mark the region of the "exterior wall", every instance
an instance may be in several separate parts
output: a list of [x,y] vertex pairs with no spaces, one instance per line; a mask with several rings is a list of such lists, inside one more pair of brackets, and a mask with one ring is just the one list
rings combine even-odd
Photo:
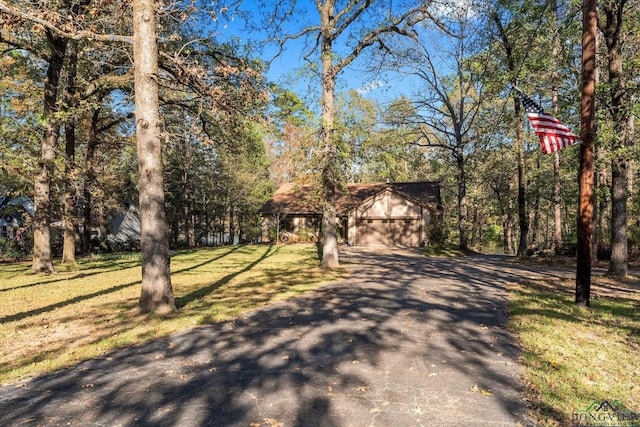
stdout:
[[276,226],[276,217],[273,215],[263,215],[262,218],[262,231],[261,242],[266,243],[266,242],[270,242],[269,235],[269,229]]
[[422,207],[390,191],[386,190],[364,202],[349,215],[349,243],[357,245],[385,245],[418,246],[424,241],[424,215]]
[[429,210],[424,208],[421,217],[422,229],[421,236],[421,244],[426,244],[424,245],[429,246],[429,242],[430,242],[428,230],[429,230],[429,226],[431,219],[431,214]]
[[[442,214],[430,207],[423,207],[387,189],[381,193],[367,199],[340,219],[341,223],[339,241],[343,239],[350,245],[387,245],[410,246],[415,247],[429,244],[429,237],[428,233],[432,216],[440,218]],[[281,233],[288,232],[293,234],[291,241],[316,241],[320,239],[321,215],[307,214],[291,214],[281,215]],[[269,242],[269,230],[275,230],[277,224],[275,215],[264,215],[262,225],[262,242]]]
[[[320,226],[320,215],[312,215],[280,214],[281,225],[280,232],[281,234],[286,232],[297,236],[292,239],[294,241],[315,241],[319,238]],[[277,215],[262,215],[262,242],[270,242],[269,231],[277,228]]]

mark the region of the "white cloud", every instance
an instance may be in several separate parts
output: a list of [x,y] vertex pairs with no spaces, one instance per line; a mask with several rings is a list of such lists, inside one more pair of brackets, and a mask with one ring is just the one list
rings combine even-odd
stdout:
[[378,88],[389,86],[387,82],[383,80],[375,80],[355,90],[361,95],[364,95]]
[[434,1],[431,5],[431,10],[434,15],[440,17],[453,17],[455,18],[460,17],[473,18],[478,13],[477,0],[444,0],[440,1]]

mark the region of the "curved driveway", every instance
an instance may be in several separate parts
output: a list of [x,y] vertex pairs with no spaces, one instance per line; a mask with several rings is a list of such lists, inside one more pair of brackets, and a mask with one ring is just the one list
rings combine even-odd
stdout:
[[84,363],[67,370],[0,388],[0,425],[205,426],[506,426],[529,425],[520,380],[519,350],[514,337],[505,329],[507,288],[510,284],[538,275],[499,256],[474,256],[461,259],[423,258],[418,252],[405,249],[364,249],[342,248],[342,262],[351,266],[354,274],[346,281],[329,285],[307,296],[272,305],[235,320],[187,331]]

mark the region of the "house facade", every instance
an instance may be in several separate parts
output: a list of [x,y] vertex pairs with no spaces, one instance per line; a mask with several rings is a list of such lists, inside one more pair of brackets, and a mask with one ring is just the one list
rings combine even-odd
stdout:
[[[441,221],[443,212],[440,196],[439,182],[412,182],[408,183],[386,183],[348,184],[344,190],[336,193],[336,205],[339,222],[339,235],[341,242],[351,245],[416,246],[429,245],[429,227],[435,221]],[[285,183],[261,209],[263,232],[263,241],[273,241],[276,235],[282,234],[284,241],[317,241],[321,238],[322,198],[320,192],[308,185],[298,186]]]

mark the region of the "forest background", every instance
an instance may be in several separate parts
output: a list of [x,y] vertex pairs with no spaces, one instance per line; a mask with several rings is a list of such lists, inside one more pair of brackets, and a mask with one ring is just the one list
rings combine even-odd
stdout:
[[[533,249],[572,255],[575,251],[578,195],[578,145],[544,156],[512,86],[518,86],[578,134],[580,109],[581,4],[577,1],[549,1],[356,2],[243,2],[156,1],[159,103],[166,213],[171,248],[258,241],[261,233],[258,209],[282,182],[322,183],[329,158],[333,182],[441,181],[445,216],[444,237],[464,249],[516,253],[524,258]],[[54,255],[74,263],[76,253],[92,252],[92,229],[104,237],[109,219],[139,202],[139,178],[135,133],[131,3],[124,1],[24,1],[0,1],[0,194],[7,197],[29,196],[51,213],[45,222],[62,225],[49,239]],[[638,113],[640,5],[635,1],[600,1],[598,68],[598,91],[594,257],[610,261],[610,273],[625,276],[629,259],[640,247],[640,205],[635,187],[638,175],[634,120]],[[336,115],[332,125],[330,157],[323,136],[323,66],[321,7],[332,3],[337,10],[334,19],[345,24],[329,56],[339,64],[362,47],[357,56],[336,71]],[[33,229],[28,222],[20,239],[1,239],[2,258],[42,255],[34,247]],[[368,35],[419,8],[421,15],[366,40]],[[49,188],[33,196],[46,179]]]

